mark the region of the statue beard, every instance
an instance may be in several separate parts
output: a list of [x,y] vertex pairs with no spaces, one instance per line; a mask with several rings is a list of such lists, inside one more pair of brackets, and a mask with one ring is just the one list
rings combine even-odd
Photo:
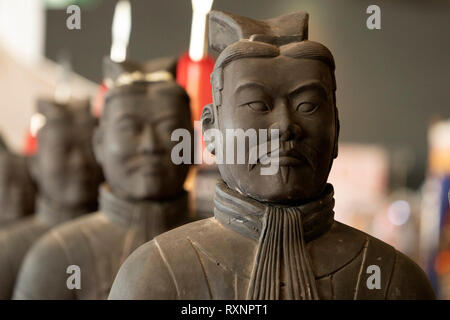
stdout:
[[[293,300],[318,300],[318,295],[315,280],[312,270],[303,235],[302,216],[300,209],[293,207],[283,208],[273,207],[269,207],[266,214],[264,223],[259,242],[258,249],[247,295],[247,299],[252,300],[278,300],[282,298]],[[286,280],[285,287],[285,297],[282,297],[280,290],[281,272]]]

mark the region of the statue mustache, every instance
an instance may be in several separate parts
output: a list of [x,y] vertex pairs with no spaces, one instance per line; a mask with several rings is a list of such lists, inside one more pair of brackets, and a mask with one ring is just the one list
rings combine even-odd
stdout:
[[[256,157],[256,161],[249,161],[248,170],[250,171],[258,164],[268,164],[275,158],[286,156],[292,157],[300,160],[306,163],[311,167],[313,171],[316,171],[317,167],[318,152],[314,148],[309,145],[305,143],[301,143],[294,140],[288,141],[279,141],[279,147],[274,149],[275,150],[270,150],[270,142],[263,143],[251,148],[249,152],[250,156],[249,159],[251,159],[252,155],[258,155],[258,150],[262,149],[267,150],[260,155]],[[273,156],[272,153],[276,153]]]
[[149,153],[145,152],[147,153],[142,153],[134,157],[128,161],[126,173],[129,174],[133,173],[144,167],[145,168],[152,168],[156,171],[160,169],[161,167],[161,163],[163,159],[162,154],[156,153]]

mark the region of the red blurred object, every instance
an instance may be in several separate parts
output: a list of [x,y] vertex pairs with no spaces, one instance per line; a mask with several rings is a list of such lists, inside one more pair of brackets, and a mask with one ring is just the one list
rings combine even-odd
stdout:
[[203,107],[207,104],[212,103],[212,93],[210,81],[210,75],[213,70],[215,61],[214,59],[208,56],[199,61],[194,61],[190,58],[188,53],[184,53],[179,59],[177,66],[177,81],[188,93],[191,99],[191,105],[192,117],[194,121],[199,121]]
[[179,58],[177,66],[177,81],[187,92],[191,100],[191,109],[192,119],[194,122],[194,129],[197,136],[197,141],[202,141],[202,143],[195,146],[197,157],[197,159],[202,159],[203,149],[205,148],[204,143],[202,138],[200,120],[202,110],[205,105],[212,103],[212,90],[210,82],[210,75],[214,68],[215,60],[211,57],[207,56],[199,61],[195,61],[190,58],[188,53],[185,53]]
[[24,154],[28,156],[30,156],[36,153],[37,149],[37,137],[32,134],[30,129],[26,134],[25,143]]
[[93,112],[94,116],[98,118],[101,116],[103,108],[104,102],[104,98],[108,89],[104,82],[102,82],[99,87],[99,89],[93,105]]

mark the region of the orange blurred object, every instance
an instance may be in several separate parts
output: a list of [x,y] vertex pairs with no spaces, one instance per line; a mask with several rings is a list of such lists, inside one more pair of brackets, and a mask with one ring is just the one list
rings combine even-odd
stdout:
[[446,274],[450,273],[450,250],[446,250],[439,253],[436,259],[435,266],[436,272],[440,275]]

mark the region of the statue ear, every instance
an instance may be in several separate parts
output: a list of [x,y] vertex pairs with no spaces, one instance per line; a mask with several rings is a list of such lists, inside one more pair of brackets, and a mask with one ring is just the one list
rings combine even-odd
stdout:
[[103,129],[101,124],[94,129],[92,140],[93,142],[93,149],[96,160],[99,164],[103,164],[103,136],[104,134]]
[[335,107],[335,137],[333,153],[333,157],[334,159],[337,158],[338,154],[338,141],[340,130],[340,124],[339,120],[338,111],[337,107]]
[[213,104],[208,104],[203,108],[201,116],[201,122],[203,138],[204,141],[207,149],[210,153],[214,155],[216,146],[213,137],[213,135],[208,134],[208,130],[214,129],[215,125],[215,120],[214,115]]

